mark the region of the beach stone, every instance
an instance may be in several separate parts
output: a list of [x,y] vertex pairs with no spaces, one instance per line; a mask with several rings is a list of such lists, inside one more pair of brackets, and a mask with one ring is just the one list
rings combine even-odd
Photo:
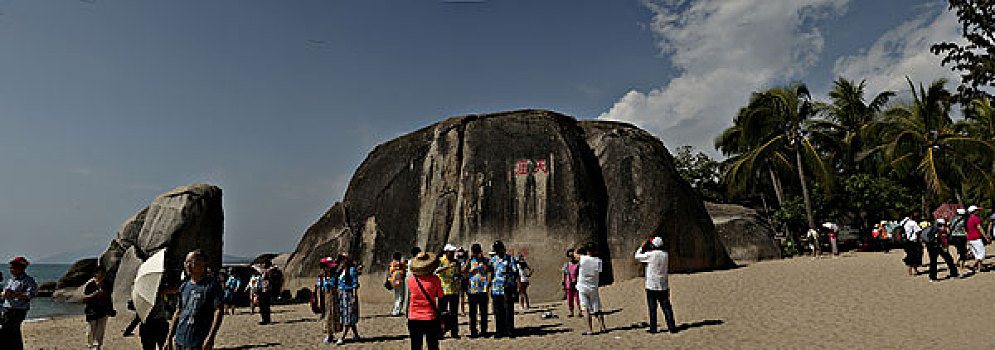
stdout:
[[675,168],[672,156],[660,140],[647,132],[629,124],[609,121],[579,121],[585,133],[587,142],[597,157],[607,192],[607,234],[618,278],[627,279],[643,275],[643,266],[632,258],[640,244],[649,237],[659,236],[664,239],[666,249],[670,254],[670,270],[674,272],[707,270],[734,266],[717,235],[708,212],[692,188],[680,176]]
[[149,256],[162,249],[167,249],[165,260],[167,281],[178,283],[185,255],[192,250],[200,249],[209,256],[208,267],[214,271],[219,271],[222,263],[223,225],[222,191],[218,187],[205,184],[193,184],[178,187],[156,197],[151,204],[131,217],[122,224],[107,250],[99,259],[99,263],[107,269],[109,282],[113,287],[112,297],[116,308],[123,307],[128,301],[137,269]]
[[74,287],[78,287],[84,285],[89,279],[93,277],[96,271],[99,259],[93,258],[82,259],[74,263],[62,277],[57,282],[55,288],[60,289]]
[[134,214],[121,224],[114,239],[110,243],[108,248],[99,258],[98,264],[107,270],[108,285],[113,285],[117,270],[120,260],[124,255],[128,248],[134,246],[138,239],[139,234],[145,221],[145,217],[148,211],[148,206]]
[[[306,231],[285,270],[290,278],[312,278],[318,274],[318,261],[323,257],[347,252],[365,266],[366,278],[380,281],[394,251],[407,255],[413,245],[437,253],[446,242],[465,247],[479,242],[487,252],[494,240],[502,240],[513,254],[525,254],[535,270],[534,281],[557,281],[531,284],[530,296],[548,300],[563,294],[558,283],[565,250],[587,242],[595,242],[605,263],[601,283],[608,284],[617,278],[636,277],[639,272],[633,267],[616,272],[613,262],[622,261],[632,267],[631,258],[639,239],[664,229],[674,242],[674,264],[687,270],[721,268],[733,265],[716,237],[708,215],[687,184],[677,176],[666,150],[660,141],[632,126],[608,124],[590,126],[595,133],[619,127],[626,130],[617,142],[642,142],[639,154],[605,153],[605,160],[627,162],[630,157],[642,157],[647,164],[609,169],[615,182],[606,182],[602,168],[605,164],[596,153],[597,148],[613,147],[615,141],[602,136],[593,148],[584,123],[552,111],[525,110],[490,114],[454,117],[376,146],[353,175],[343,200],[337,203]],[[625,231],[637,220],[648,220],[651,231]],[[613,220],[610,213],[622,215],[624,210],[637,210],[630,221]],[[637,207],[623,203],[637,198],[648,203]],[[623,182],[622,175],[646,180]],[[639,196],[625,198],[614,190]],[[607,222],[616,222],[616,228],[609,228]],[[667,170],[663,175],[646,173]],[[614,202],[616,211],[608,210]]]
[[127,309],[127,303],[131,298],[131,293],[135,277],[138,269],[144,260],[138,256],[136,245],[127,249],[125,253],[121,258],[119,262],[111,293],[112,297],[112,302],[116,310],[122,311]]
[[755,210],[734,204],[705,203],[706,207],[713,221],[720,239],[727,250],[731,258],[738,262],[753,262],[781,258],[781,252],[779,244],[774,238],[776,230],[769,222],[761,217]]

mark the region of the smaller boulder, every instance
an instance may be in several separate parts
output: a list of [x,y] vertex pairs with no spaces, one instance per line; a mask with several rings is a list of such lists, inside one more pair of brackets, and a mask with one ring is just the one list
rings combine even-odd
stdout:
[[87,259],[82,259],[74,263],[69,269],[58,281],[55,286],[55,289],[59,289],[77,287],[84,285],[87,281],[93,277],[97,268],[98,262],[98,258],[89,258]]
[[706,203],[706,207],[712,220],[720,240],[725,247],[730,257],[738,263],[749,262],[754,262],[762,260],[781,259],[781,254],[778,242],[774,239],[775,229],[770,223],[759,215],[755,210],[734,204],[726,204]]

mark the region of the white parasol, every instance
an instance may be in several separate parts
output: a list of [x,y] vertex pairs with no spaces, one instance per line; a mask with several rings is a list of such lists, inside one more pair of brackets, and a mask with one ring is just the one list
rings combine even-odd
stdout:
[[160,285],[163,277],[164,271],[165,249],[161,249],[142,264],[137,271],[131,295],[135,308],[136,312],[144,323],[147,317],[156,303]]

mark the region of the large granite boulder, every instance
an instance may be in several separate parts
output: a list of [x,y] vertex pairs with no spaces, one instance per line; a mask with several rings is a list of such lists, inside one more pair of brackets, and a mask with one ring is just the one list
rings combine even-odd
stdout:
[[138,268],[148,257],[162,249],[166,249],[166,281],[177,282],[183,269],[183,260],[188,252],[197,249],[204,251],[210,258],[209,267],[216,272],[221,268],[223,237],[223,223],[222,192],[220,188],[202,183],[178,187],[156,197],[149,207],[138,212],[123,224],[107,250],[99,259],[100,264],[107,269],[110,282],[114,287],[112,294],[115,308],[122,311],[129,299],[133,280]]
[[716,236],[712,221],[702,202],[690,186],[680,176],[675,168],[672,156],[660,140],[647,132],[629,124],[606,121],[579,121],[580,126],[584,129],[588,143],[596,154],[607,189],[607,233],[609,246],[615,259],[616,274],[623,278],[641,275],[642,266],[631,257],[640,244],[649,237],[658,236],[664,238],[666,248],[671,253],[670,266],[671,271],[698,271],[733,266],[733,262]]
[[[358,168],[341,203],[337,203],[305,232],[286,269],[288,277],[311,277],[318,274],[317,262],[321,257],[348,252],[366,266],[367,276],[383,272],[393,252],[407,253],[413,245],[438,252],[446,242],[469,248],[472,243],[480,243],[487,249],[494,240],[503,240],[512,252],[526,254],[536,271],[533,280],[550,283],[533,283],[531,295],[547,300],[559,293],[560,268],[565,250],[590,241],[596,243],[605,262],[602,283],[639,275],[630,258],[640,239],[662,231],[675,249],[673,264],[683,270],[724,268],[733,264],[715,237],[710,219],[688,185],[676,175],[665,148],[656,138],[643,139],[636,128],[621,124],[592,124],[588,127],[572,118],[548,111],[527,110],[452,118],[377,146]],[[640,153],[628,156],[603,150],[616,142],[603,135],[592,148],[590,133],[613,127],[634,130],[617,137],[619,143],[635,142]],[[638,167],[615,167],[604,162],[629,161],[637,156],[647,163]],[[645,231],[624,232],[630,222],[652,221]],[[618,221],[611,216],[637,212],[631,221]],[[628,268],[616,271],[613,265],[622,260]],[[670,167],[663,175],[645,173]],[[638,181],[621,180],[623,176],[640,177]],[[605,159],[594,153],[601,148]],[[633,207],[640,200],[647,204]]]
[[706,207],[712,219],[719,237],[732,259],[742,263],[782,258],[778,242],[774,238],[776,230],[769,222],[761,217],[755,210],[734,204],[727,204],[705,203]]
[[55,288],[58,289],[73,287],[78,287],[83,285],[95,275],[98,264],[98,259],[94,258],[87,259],[82,259],[74,263],[69,269],[57,282]]

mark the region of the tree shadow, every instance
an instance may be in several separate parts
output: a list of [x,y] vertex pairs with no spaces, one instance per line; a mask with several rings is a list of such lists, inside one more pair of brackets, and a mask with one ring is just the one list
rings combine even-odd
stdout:
[[214,348],[217,350],[241,350],[261,348],[277,347],[281,345],[281,343],[267,343],[263,344],[256,344],[246,345],[234,347],[228,347]]

